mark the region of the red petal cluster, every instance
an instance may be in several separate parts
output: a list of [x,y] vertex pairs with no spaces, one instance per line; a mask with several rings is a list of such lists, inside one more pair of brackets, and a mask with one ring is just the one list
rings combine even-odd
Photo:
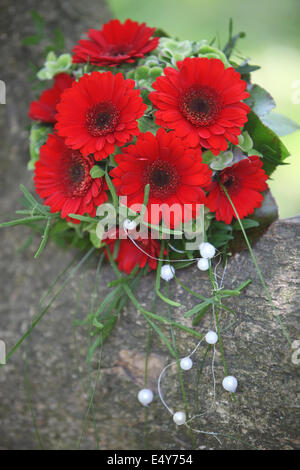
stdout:
[[104,178],[99,178],[93,179],[90,175],[90,170],[94,164],[92,157],[83,157],[78,151],[68,148],[60,137],[54,134],[49,136],[46,144],[41,147],[39,160],[36,164],[34,181],[37,194],[44,200],[45,205],[50,206],[50,211],[53,213],[61,211],[61,217],[66,219],[75,223],[79,223],[79,220],[71,219],[68,214],[77,214],[81,215],[88,214],[93,217],[96,215],[96,206],[100,205],[107,200],[107,196],[106,192],[107,186]]
[[151,38],[156,28],[148,28],[145,23],[141,24],[128,19],[122,25],[119,20],[114,19],[104,25],[101,30],[90,29],[87,34],[90,39],[84,40],[80,40],[73,50],[73,63],[84,63],[88,62],[98,66],[115,66],[124,63],[129,63],[133,62],[137,59],[143,57],[149,52],[156,48],[158,44],[159,38]]
[[241,128],[247,120],[247,114],[250,110],[249,106],[241,101],[250,96],[245,90],[247,83],[241,79],[240,74],[231,67],[225,69],[223,62],[219,59],[197,58],[187,58],[177,64],[179,71],[169,67],[164,69],[164,76],[158,77],[153,85],[156,91],[152,92],[149,96],[152,102],[158,109],[156,113],[156,123],[160,126],[174,130],[177,135],[185,140],[189,146],[194,147],[201,146],[209,149],[216,155],[227,149],[228,140],[234,144],[238,144],[238,136],[241,132]]
[[[196,206],[205,202],[205,194],[202,188],[210,183],[212,173],[208,166],[202,163],[201,156],[201,149],[192,149],[185,147],[182,141],[172,132],[167,133],[164,129],[158,129],[156,136],[149,132],[139,135],[136,145],[131,145],[123,149],[123,153],[115,157],[118,166],[111,171],[113,182],[117,189],[118,195],[127,196],[127,206],[143,204],[145,185],[150,184],[150,192],[148,206],[149,212],[146,218],[156,225],[163,216],[165,224],[171,227],[176,227],[182,220],[186,221],[191,219],[195,214]],[[159,211],[150,211],[152,204],[162,205]],[[178,208],[171,213],[169,207],[173,205]],[[190,207],[185,206],[189,203]]]
[[32,120],[36,120],[48,123],[55,123],[56,108],[59,102],[60,102],[61,96],[64,90],[71,87],[75,79],[69,75],[65,73],[60,73],[54,77],[54,84],[52,88],[44,91],[41,95],[37,101],[31,102],[29,110],[29,116]]
[[129,79],[125,80],[121,72],[114,75],[110,72],[92,72],[90,75],[86,74],[69,89],[65,91],[57,108],[58,109],[56,129],[59,135],[65,138],[66,145],[74,149],[78,149],[85,157],[93,153],[96,160],[104,159],[114,151],[116,145],[121,147],[132,139],[132,137],[139,134],[137,119],[143,115],[147,107],[143,102],[139,90],[134,90],[135,82]]
[[220,172],[216,180],[207,188],[209,191],[206,204],[212,212],[216,212],[216,219],[221,220],[228,224],[232,222],[233,217],[236,217],[233,209],[222,187],[224,186],[232,201],[235,207],[240,219],[253,213],[256,208],[260,207],[264,198],[261,193],[268,188],[266,181],[268,177],[262,167],[262,160],[257,156],[252,156],[242,160],[230,167],[226,168]]

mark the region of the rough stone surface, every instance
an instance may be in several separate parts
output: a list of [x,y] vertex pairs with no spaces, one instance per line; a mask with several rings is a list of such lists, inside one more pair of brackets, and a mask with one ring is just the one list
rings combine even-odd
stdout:
[[[135,398],[139,389],[144,386],[145,355],[147,338],[147,326],[144,319],[131,304],[125,309],[103,350],[100,374],[94,397],[94,421],[84,419],[89,406],[91,387],[97,378],[99,352],[94,356],[90,372],[85,361],[89,338],[87,327],[74,328],[73,317],[84,318],[89,311],[93,295],[97,260],[93,259],[90,265],[75,275],[24,344],[0,370],[0,449],[38,449],[40,445],[35,432],[34,421],[43,447],[49,449],[94,449],[191,449],[191,441],[185,430],[174,425],[171,416],[162,406],[156,392],[157,379],[162,368],[172,360],[156,333],[151,334],[148,383],[155,393],[155,399],[148,409],[146,427],[144,409]],[[297,351],[291,348],[280,329],[260,284],[248,253],[242,252],[229,261],[224,287],[230,288],[249,278],[253,280],[241,296],[227,302],[236,312],[236,319],[224,312],[220,314],[226,360],[229,373],[238,377],[237,403],[220,387],[224,373],[218,347],[215,362],[216,400],[213,404],[212,351],[207,355],[199,385],[199,399],[195,398],[197,374],[205,348],[201,345],[194,356],[195,368],[183,374],[191,414],[209,411],[191,423],[196,430],[221,432],[232,437],[220,436],[222,446],[210,435],[195,433],[195,448],[200,449],[246,449],[249,445],[261,449],[299,449],[299,368]],[[5,24],[1,38],[7,45],[1,60],[8,90],[7,105],[1,109],[1,199],[3,220],[17,205],[19,182],[26,182],[30,188],[30,174],[26,172],[27,154],[26,110],[32,95],[26,79],[30,59],[37,61],[38,49],[30,52],[20,45],[21,37],[31,33],[29,9],[37,9],[45,16],[50,29],[57,23],[66,34],[69,46],[90,26],[94,27],[109,16],[100,0],[85,2],[53,2],[39,1],[10,2],[1,0],[1,18]],[[30,233],[23,228],[1,230],[1,269],[0,336],[9,351],[30,325],[38,309],[40,299],[75,254],[62,252],[50,243],[38,262],[32,258],[39,241],[35,236],[32,246],[26,251],[16,252]],[[300,339],[298,316],[300,301],[300,217],[274,223],[255,247],[255,253],[279,313],[293,341]],[[184,409],[176,368],[169,369],[163,382],[163,391],[167,403],[176,410]],[[210,287],[206,274],[193,268],[179,272],[179,278],[198,293],[209,294]],[[173,319],[183,322],[183,314],[195,304],[195,300],[172,280],[169,295],[183,306],[172,310]],[[152,274],[141,282],[137,296],[144,307],[150,309],[154,287],[154,278]],[[176,330],[176,340],[180,357],[187,355],[197,343],[197,339]],[[97,281],[97,306],[107,291],[107,282],[113,279],[112,270],[106,265]],[[196,330],[203,333],[213,326],[211,311],[207,313]],[[168,316],[166,305],[159,300],[156,311],[161,315]],[[167,327],[164,333],[171,336]]]
[[[97,448],[96,434],[101,449],[178,449],[191,448],[191,443],[184,431],[173,424],[171,416],[163,407],[157,395],[148,410],[148,432],[145,434],[144,411],[136,397],[138,390],[144,386],[144,377],[147,330],[145,321],[131,304],[125,309],[103,350],[100,377],[94,397],[94,425],[90,420],[84,428],[84,417],[89,405],[89,372],[85,361],[89,332],[83,327],[73,328],[74,314],[83,319],[89,310],[95,279],[95,266],[89,266],[87,270],[75,276],[30,336],[26,346],[22,346],[1,370],[0,385],[1,447],[10,449],[23,448],[38,448],[26,392],[25,363],[33,411],[44,448],[57,449],[76,448],[81,431],[85,429],[80,448],[91,449]],[[299,369],[297,353],[288,344],[276,320],[259,282],[248,253],[244,252],[235,256],[229,263],[225,279],[225,287],[230,288],[249,278],[253,280],[240,297],[226,303],[236,310],[235,323],[225,330],[234,319],[224,311],[220,316],[228,372],[238,378],[237,403],[232,402],[230,395],[222,389],[221,384],[224,375],[220,353],[217,347],[215,367],[216,383],[216,402],[213,406],[212,395],[213,388],[211,371],[212,351],[207,356],[199,386],[199,408],[195,397],[197,374],[205,349],[202,344],[193,357],[195,365],[192,370],[183,373],[191,414],[200,413],[208,409],[208,413],[193,420],[194,429],[230,434],[242,440],[220,436],[223,448],[234,449],[246,448],[250,445],[262,449],[293,449],[299,447],[298,423],[299,419]],[[32,261],[33,251],[16,254],[10,241],[11,233],[7,231],[4,240],[5,252],[2,261],[2,275],[5,280],[2,296],[0,332],[9,350],[29,326],[38,305],[38,300],[70,258],[70,254],[61,254],[50,244],[38,264]],[[300,302],[299,293],[300,263],[300,219],[275,222],[256,246],[255,254],[260,264],[275,303],[292,340],[296,340],[300,337],[297,321]],[[162,367],[173,360],[154,332],[151,338],[148,384],[156,393],[157,380]],[[168,404],[176,410],[182,409],[183,405],[176,367],[169,370],[163,381],[163,393]],[[199,293],[208,294],[210,289],[206,274],[193,268],[179,273],[180,279]],[[187,294],[174,282],[170,283],[170,296],[181,303],[182,307],[172,310],[173,319],[182,322],[184,312],[195,304],[195,299]],[[140,285],[138,297],[144,308],[150,308],[153,295],[154,277],[150,274]],[[180,357],[187,356],[198,341],[185,333],[176,331],[176,339]],[[105,265],[98,283],[98,304],[107,290],[104,285],[113,278],[111,267]],[[203,434],[195,434],[196,448],[221,448],[213,437]],[[208,311],[197,330],[204,333],[213,326],[212,315]],[[93,359],[90,377],[93,383],[97,379],[98,352]],[[156,312],[168,316],[166,305],[158,301]],[[76,305],[76,298],[81,285],[82,297]]]

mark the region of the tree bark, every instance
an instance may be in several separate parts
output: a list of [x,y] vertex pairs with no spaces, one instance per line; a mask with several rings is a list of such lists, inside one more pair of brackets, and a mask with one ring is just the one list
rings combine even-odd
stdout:
[[[78,447],[80,435],[84,431],[80,445],[81,449],[188,449],[192,447],[190,437],[183,427],[176,427],[171,416],[160,402],[156,389],[158,377],[163,367],[173,360],[155,332],[151,334],[148,374],[148,386],[154,391],[155,397],[147,412],[147,426],[143,407],[137,402],[137,393],[144,385],[146,349],[148,330],[145,320],[132,304],[128,304],[103,348],[100,375],[94,398],[94,421],[84,421],[90,398],[90,386],[97,380],[99,352],[94,355],[90,372],[85,361],[89,337],[86,327],[74,328],[74,316],[83,319],[88,312],[93,298],[95,280],[97,288],[96,306],[108,291],[107,283],[114,279],[112,269],[106,265],[96,280],[96,260],[76,274],[23,345],[0,370],[0,449],[37,449],[40,445],[34,431],[32,414],[44,449],[70,449]],[[220,433],[221,445],[211,435],[194,433],[195,447],[199,449],[245,449],[251,446],[261,449],[299,449],[299,403],[297,399],[299,372],[299,329],[298,314],[300,303],[299,289],[300,269],[300,217],[274,222],[255,246],[254,251],[281,318],[293,342],[291,348],[282,332],[264,292],[248,252],[239,253],[229,260],[225,278],[225,288],[232,288],[250,278],[253,282],[237,297],[226,303],[237,313],[234,318],[227,312],[220,313],[224,352],[229,374],[236,376],[239,383],[236,403],[221,385],[224,373],[218,344],[215,363],[216,401],[213,405],[212,350],[207,354],[199,384],[199,396],[195,399],[198,372],[206,349],[202,344],[193,357],[194,369],[182,373],[191,414],[208,410],[205,415],[192,421],[193,429]],[[20,44],[23,36],[32,33],[29,9],[35,9],[46,18],[49,31],[58,25],[66,36],[69,49],[89,27],[97,27],[108,18],[109,14],[103,1],[46,2],[46,1],[1,2],[1,19],[5,18],[4,39],[5,43],[3,76],[7,86],[7,104],[1,110],[2,157],[0,161],[5,219],[17,206],[19,195],[18,187],[21,182],[32,188],[31,175],[26,169],[28,150],[28,134],[24,129],[28,122],[26,116],[32,93],[26,80],[30,60],[37,61],[39,46],[30,51]],[[8,352],[29,327],[38,308],[39,300],[61,271],[72,259],[75,253],[65,253],[50,243],[38,261],[32,259],[39,241],[37,236],[28,250],[16,253],[29,234],[29,230],[20,227],[2,230],[0,339],[5,341]],[[179,411],[184,407],[176,366],[166,373],[162,385],[165,399],[171,408]],[[183,314],[197,302],[173,280],[169,285],[169,296],[183,306],[171,310],[172,318],[191,326],[191,320],[183,320]],[[177,272],[180,280],[198,293],[209,296],[210,288],[207,273],[200,273],[195,267]],[[151,309],[154,287],[154,273],[141,281],[138,291],[138,299],[144,308]],[[188,355],[197,343],[197,339],[176,329],[176,341],[180,358]],[[214,327],[211,312],[207,312],[196,330],[202,334]],[[166,304],[158,301],[156,313],[167,317],[169,313]],[[162,330],[170,337],[169,327]]]

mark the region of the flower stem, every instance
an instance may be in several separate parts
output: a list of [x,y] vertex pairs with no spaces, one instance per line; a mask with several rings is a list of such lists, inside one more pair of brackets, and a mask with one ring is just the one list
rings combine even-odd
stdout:
[[[266,293],[268,300],[270,303],[273,310],[276,310],[276,307],[273,302],[269,291],[267,287],[261,271],[259,267],[254,254],[250,243],[242,223],[237,212],[235,207],[225,187],[221,183],[221,186],[232,207],[239,224],[244,237],[252,259],[256,269],[258,275],[262,285]],[[274,315],[281,328],[286,338],[291,346],[291,340],[287,331],[281,320],[279,315]]]

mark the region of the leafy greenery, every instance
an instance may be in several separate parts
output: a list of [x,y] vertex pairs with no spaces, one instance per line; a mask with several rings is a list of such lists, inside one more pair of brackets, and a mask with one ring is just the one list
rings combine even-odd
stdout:
[[28,36],[23,39],[23,46],[30,46],[39,44],[43,41],[46,42],[50,42],[44,49],[45,55],[51,51],[58,52],[64,49],[65,43],[63,35],[59,28],[55,28],[52,39],[47,38],[45,28],[45,20],[41,17],[37,11],[33,10],[32,9],[31,13],[33,21],[33,25],[35,30],[35,34]]
[[105,170],[103,170],[99,165],[95,165],[91,168],[90,173],[91,177],[94,178],[100,178],[104,176],[105,174]]
[[63,72],[68,72],[72,65],[72,58],[70,54],[64,53],[57,57],[55,53],[51,50],[47,55],[45,63],[43,68],[37,72],[37,78],[40,80],[50,80],[56,75]]
[[258,116],[252,111],[248,115],[248,121],[245,126],[246,129],[252,139],[254,148],[258,150],[263,155],[263,168],[268,175],[271,175],[277,166],[286,164],[285,159],[289,156],[289,152],[276,134],[264,124]]
[[270,94],[264,89],[258,85],[253,85],[250,90],[250,97],[245,101],[259,117],[261,117],[269,113],[276,105],[274,100]]
[[299,124],[285,116],[278,113],[273,112],[263,117],[262,118],[263,123],[280,137],[286,135],[291,134],[300,129]]
[[34,122],[31,127],[29,139],[30,145],[29,147],[30,151],[30,160],[28,163],[28,169],[33,171],[35,164],[39,159],[39,155],[41,146],[45,144],[49,134],[53,132],[53,128],[49,126],[41,125]]

